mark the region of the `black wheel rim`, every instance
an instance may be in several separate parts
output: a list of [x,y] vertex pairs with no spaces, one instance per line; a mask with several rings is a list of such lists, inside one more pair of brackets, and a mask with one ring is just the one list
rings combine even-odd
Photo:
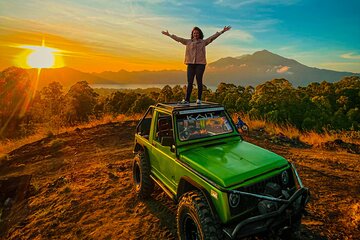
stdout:
[[183,224],[184,222],[184,227],[185,239],[188,240],[198,240],[200,239],[199,234],[198,228],[193,219],[188,213],[185,218]]

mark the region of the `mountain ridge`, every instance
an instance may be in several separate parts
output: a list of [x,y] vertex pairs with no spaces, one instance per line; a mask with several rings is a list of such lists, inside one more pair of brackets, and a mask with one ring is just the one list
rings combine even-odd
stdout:
[[[204,83],[209,86],[216,86],[221,82],[225,82],[243,86],[250,85],[254,86],[276,78],[284,78],[288,80],[295,86],[305,86],[313,82],[320,82],[324,81],[333,82],[337,81],[344,77],[353,75],[360,76],[360,73],[355,73],[343,71],[337,71],[307,66],[293,59],[283,57],[264,49],[253,53],[235,57],[225,57],[212,62],[207,65],[204,77]],[[86,81],[90,84],[186,84],[186,72],[179,70],[167,70],[151,71],[147,70],[141,71],[129,71],[122,69],[118,71],[105,71],[100,73],[90,72],[84,72],[68,67],[54,69],[42,69],[39,81],[39,87],[43,87],[54,81],[60,82],[65,88],[69,87],[79,81]],[[32,76],[36,75],[38,69],[27,69],[27,72]]]

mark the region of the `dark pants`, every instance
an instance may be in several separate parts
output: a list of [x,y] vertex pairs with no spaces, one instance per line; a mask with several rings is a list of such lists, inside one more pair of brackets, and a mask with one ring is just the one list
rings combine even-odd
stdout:
[[187,80],[188,84],[187,87],[187,91],[185,99],[186,101],[190,102],[190,98],[193,87],[194,77],[196,76],[197,85],[198,89],[198,99],[202,100],[201,99],[203,87],[202,80],[205,69],[205,64],[188,64],[187,67]]

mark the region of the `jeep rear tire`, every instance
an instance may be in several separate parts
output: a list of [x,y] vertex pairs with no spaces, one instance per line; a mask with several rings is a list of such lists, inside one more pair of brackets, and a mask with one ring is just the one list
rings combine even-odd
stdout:
[[190,240],[194,239],[201,240],[207,240],[209,239],[214,240],[223,239],[219,226],[211,214],[210,208],[203,194],[199,191],[192,191],[184,194],[181,199],[177,211],[177,226],[178,236],[180,240]]
[[150,176],[151,167],[148,159],[143,151],[137,153],[133,160],[133,177],[134,185],[136,193],[140,198],[145,199],[149,197],[153,191],[154,187],[154,183]]

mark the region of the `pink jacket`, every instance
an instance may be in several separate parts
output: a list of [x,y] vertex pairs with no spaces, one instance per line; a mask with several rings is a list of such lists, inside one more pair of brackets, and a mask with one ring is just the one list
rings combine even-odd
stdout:
[[216,32],[215,34],[203,40],[203,39],[196,40],[190,39],[185,39],[177,36],[173,34],[169,36],[176,41],[177,41],[185,45],[186,45],[185,59],[184,63],[187,64],[206,64],[206,54],[205,47],[209,44],[219,36],[221,35],[221,32]]

